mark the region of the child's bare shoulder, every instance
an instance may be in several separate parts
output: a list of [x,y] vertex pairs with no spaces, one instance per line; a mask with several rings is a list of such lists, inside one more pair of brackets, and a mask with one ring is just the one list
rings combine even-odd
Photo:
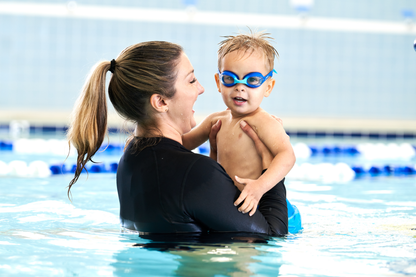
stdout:
[[218,120],[223,120],[228,117],[229,117],[230,113],[230,111],[229,110],[225,110],[223,111],[215,112],[209,115],[208,118],[213,124]]
[[245,117],[244,120],[246,120],[249,124],[262,125],[274,124],[276,120],[268,113],[264,110],[260,108],[259,109],[256,113]]

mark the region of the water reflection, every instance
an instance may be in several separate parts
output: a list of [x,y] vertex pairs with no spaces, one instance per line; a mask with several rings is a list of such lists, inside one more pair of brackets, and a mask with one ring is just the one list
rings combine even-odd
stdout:
[[[115,262],[110,265],[115,268],[114,275],[117,276],[138,275],[167,276],[251,276],[262,271],[262,261],[259,256],[264,256],[264,252],[263,247],[269,245],[270,237],[255,234],[239,233],[229,233],[225,234],[198,234],[176,235],[150,235],[142,236],[138,239],[130,236],[131,246],[120,251],[113,255]],[[273,263],[272,269],[268,263],[267,268],[268,272],[272,271],[274,276],[278,276],[281,263]],[[277,251],[273,251],[272,255],[280,260],[281,254]]]

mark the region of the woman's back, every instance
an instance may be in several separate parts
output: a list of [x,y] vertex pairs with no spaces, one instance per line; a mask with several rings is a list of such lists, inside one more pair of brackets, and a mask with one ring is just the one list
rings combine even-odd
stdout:
[[[120,202],[120,214],[124,227],[145,232],[159,233],[172,232],[199,232],[204,231],[203,226],[198,226],[185,212],[183,204],[184,184],[187,178],[186,174],[195,162],[202,157],[196,155],[183,147],[178,143],[163,137],[161,142],[155,146],[148,147],[137,154],[132,152],[131,145],[127,149],[120,161],[119,168],[117,175],[117,183]],[[131,223],[135,222],[136,226]]]
[[137,230],[144,233],[174,233],[216,231],[265,233],[271,235],[282,235],[287,233],[287,220],[286,195],[283,183],[276,186],[276,189],[263,197],[259,210],[254,216],[250,217],[246,214],[241,214],[233,204],[239,193],[233,182],[220,165],[210,158],[193,153],[174,140],[162,137],[160,142],[156,145],[145,148],[139,153],[133,153],[130,144],[120,161],[117,177],[117,184],[120,202],[120,215],[122,224],[125,228]]

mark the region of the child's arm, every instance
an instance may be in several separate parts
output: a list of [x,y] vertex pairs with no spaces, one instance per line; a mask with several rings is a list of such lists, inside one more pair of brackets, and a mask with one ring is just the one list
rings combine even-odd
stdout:
[[214,113],[205,118],[199,125],[194,128],[189,132],[183,135],[182,136],[182,142],[183,146],[189,150],[192,150],[204,143],[204,142],[208,140],[212,125],[216,123],[217,122],[213,122],[214,117],[218,114]]
[[[278,183],[286,176],[293,166],[296,160],[292,146],[291,146],[289,137],[284,130],[280,122],[270,116],[262,117],[261,128],[257,128],[259,137],[274,156],[274,157],[269,166],[267,171],[256,180],[243,179],[236,176],[236,179],[239,183],[246,184],[238,199],[234,203],[236,206],[245,201],[238,210],[244,213],[250,212],[250,217],[255,213],[258,204],[263,194],[269,190]],[[257,121],[250,125],[255,129]]]
[[209,134],[209,139],[210,151],[209,155],[213,160],[217,161],[217,148],[216,137],[218,133],[221,128],[222,123],[221,120],[217,120],[217,121],[212,127]]

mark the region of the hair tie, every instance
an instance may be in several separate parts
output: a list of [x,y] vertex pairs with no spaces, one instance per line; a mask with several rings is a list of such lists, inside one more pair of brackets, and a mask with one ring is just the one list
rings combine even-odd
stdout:
[[114,73],[116,62],[113,58],[111,61],[110,69],[108,70],[112,73]]

